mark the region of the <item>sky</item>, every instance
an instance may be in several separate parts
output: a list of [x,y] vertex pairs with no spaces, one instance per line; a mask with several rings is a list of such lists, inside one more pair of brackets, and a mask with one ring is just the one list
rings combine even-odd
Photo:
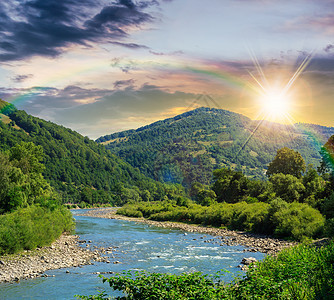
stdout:
[[9,0],[0,2],[0,98],[35,116],[63,125],[93,139],[115,132],[135,128],[203,106],[227,109],[247,116],[253,119],[265,119],[285,123],[305,122],[334,127],[334,0],[162,0]]

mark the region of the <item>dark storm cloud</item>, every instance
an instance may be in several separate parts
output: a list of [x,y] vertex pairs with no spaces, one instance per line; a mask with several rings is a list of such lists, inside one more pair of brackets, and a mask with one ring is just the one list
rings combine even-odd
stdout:
[[88,46],[95,42],[113,42],[120,46],[131,48],[145,47],[145,46],[123,42],[132,27],[137,27],[155,20],[151,15],[142,10],[150,5],[157,5],[157,1],[140,1],[135,3],[130,0],[120,0],[116,2],[85,0],[78,1],[72,0],[41,0],[23,1],[19,2],[12,0],[10,4],[0,3],[0,61],[21,60],[35,55],[50,56],[56,56],[62,53],[68,47],[72,45],[83,45]]
[[116,42],[109,42],[112,44],[120,46],[131,49],[149,49],[149,47],[147,47],[147,46],[134,43],[130,43]]
[[119,4],[123,5],[131,9],[134,9],[135,7],[134,3],[130,0],[119,0]]
[[166,54],[166,56],[181,55],[185,53],[181,50],[170,52],[158,52],[151,50],[149,52],[154,55],[159,56],[165,56]]
[[16,99],[20,99],[19,103],[13,103],[19,105],[18,109],[25,109],[28,113],[39,114],[46,110],[76,107],[82,105],[82,103],[95,101],[95,100],[110,94],[114,91],[110,90],[104,89],[87,89],[72,85],[64,88],[65,89],[60,89],[48,87],[35,87],[27,89],[21,89],[17,88],[13,89],[4,88],[0,88],[0,98],[6,101],[11,102]]
[[17,75],[11,78],[12,81],[15,82],[22,82],[28,79],[33,77],[33,74],[25,74],[23,75]]
[[150,118],[155,115],[173,108],[177,106],[183,106],[187,107],[194,98],[194,94],[179,92],[170,93],[163,90],[156,86],[146,85],[138,89],[133,89],[117,90],[98,99],[94,102],[60,111],[57,118],[62,123],[66,123],[70,119],[72,123],[81,123],[84,119],[87,127],[96,124],[104,119],[116,120],[124,118],[128,116],[135,116],[139,118],[146,117]]
[[334,56],[330,55],[326,56],[320,56],[312,58],[312,59],[307,69],[307,70],[314,71],[323,72],[325,73],[330,72],[334,72]]
[[125,86],[126,87],[130,87],[134,85],[135,81],[134,79],[131,79],[127,80],[119,80],[114,82],[114,88],[116,88],[117,89]]
[[328,44],[324,49],[324,51],[328,53],[333,51],[334,49],[334,45],[332,44]]
[[131,72],[129,71],[137,70],[136,63],[133,61],[128,61],[124,62],[123,58],[118,57],[111,59],[111,66],[115,68],[119,68],[122,72],[127,73]]
[[127,26],[136,26],[153,20],[153,18],[148,14],[134,8],[130,8],[127,6],[123,6],[114,5],[110,6],[107,6],[102,9],[101,12],[96,15],[90,20],[86,21],[86,26],[93,29],[100,30],[105,30],[110,33],[115,33],[118,37],[118,35],[126,35],[125,30]]

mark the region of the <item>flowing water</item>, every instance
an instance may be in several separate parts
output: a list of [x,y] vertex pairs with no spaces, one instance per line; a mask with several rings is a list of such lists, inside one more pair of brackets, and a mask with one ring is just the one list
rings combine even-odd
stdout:
[[[212,274],[220,270],[225,269],[231,272],[226,275],[226,281],[230,281],[233,276],[241,272],[238,267],[243,257],[254,257],[261,260],[265,254],[245,252],[243,246],[220,246],[219,240],[212,236],[199,233],[186,233],[180,230],[161,228],[145,224],[121,220],[117,220],[87,217],[79,215],[80,211],[73,211],[76,221],[76,233],[84,240],[92,240],[91,247],[117,247],[115,251],[106,255],[111,263],[96,262],[92,265],[47,271],[46,275],[55,275],[50,277],[23,280],[17,283],[10,283],[0,284],[0,299],[75,299],[74,295],[78,294],[83,295],[97,294],[99,290],[105,290],[111,295],[122,295],[118,292],[112,292],[108,285],[103,283],[95,272],[120,272],[124,270],[145,270],[153,272],[170,273],[176,273],[200,271],[207,274]],[[112,263],[119,260],[119,264]],[[113,276],[108,274],[103,276]],[[214,241],[206,242],[212,239]]]

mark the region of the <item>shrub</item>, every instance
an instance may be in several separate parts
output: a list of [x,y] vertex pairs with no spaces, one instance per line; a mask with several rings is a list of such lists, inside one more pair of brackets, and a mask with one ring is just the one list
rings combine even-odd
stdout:
[[[138,272],[126,272],[110,278],[100,276],[103,280],[103,282],[108,282],[110,286],[115,290],[123,291],[127,294],[126,298],[117,297],[116,299],[133,299],[140,300],[155,299],[159,300],[166,299],[176,299],[180,300],[191,299],[205,300],[210,299],[226,299],[227,294],[228,292],[224,284],[220,283],[219,276],[204,275],[199,272],[191,273],[183,273],[179,275],[170,274],[152,273],[144,271]],[[78,298],[85,299],[98,299],[93,296],[88,297],[82,296],[77,296]],[[105,293],[101,293],[101,299],[107,299]]]
[[46,245],[50,244],[64,232],[68,231],[69,232],[74,228],[74,224],[71,212],[64,207],[59,207],[56,209],[50,210],[46,208],[37,206],[30,206],[32,207],[23,208],[11,213],[0,216],[0,255],[14,253],[23,250],[29,250]]
[[[108,282],[112,289],[125,292],[125,296],[116,297],[116,299],[155,299],[159,300],[168,299],[212,299],[248,300],[253,299],[301,299],[305,300],[322,299],[334,299],[334,242],[320,248],[313,246],[300,245],[283,251],[276,256],[267,256],[264,260],[257,263],[257,267],[251,267],[244,278],[237,277],[232,283],[223,283],[222,271],[214,275],[205,275],[198,272],[194,273],[183,273],[179,275],[142,272],[126,272],[107,278],[100,275],[104,282]],[[97,296],[76,296],[82,299],[110,299],[104,291]]]
[[324,231],[326,236],[330,237],[334,237],[334,218],[326,220]]
[[323,213],[328,219],[333,218],[334,218],[334,192],[332,192],[332,194],[327,198],[324,201],[322,209]]
[[276,210],[271,217],[271,220],[274,226],[274,231],[275,235],[283,237],[291,237],[298,240],[302,240],[305,236],[311,238],[317,236],[322,232],[324,225],[325,220],[318,210],[315,209],[306,204],[294,202],[292,203],[282,204],[281,207]]
[[187,203],[188,207],[182,206],[178,206],[173,202],[168,201],[160,202],[142,202],[134,204],[127,204],[116,212],[131,217],[143,217],[158,221],[172,221],[192,223],[218,227],[223,226],[232,229],[249,231],[259,233],[274,234],[280,237],[288,237],[299,240],[315,237],[322,232],[324,224],[324,219],[318,210],[312,208],[306,204],[296,203],[288,203],[278,198],[269,203],[257,202],[253,203],[239,202],[234,204],[228,203],[216,203],[207,207],[191,202]]
[[257,268],[251,268],[247,273],[246,280],[239,281],[238,285],[234,286],[235,299],[333,299],[334,295],[334,267],[333,263],[334,251],[334,245],[332,241],[329,245],[318,248],[311,246],[301,245],[281,251],[277,257],[272,256],[268,256],[262,261],[257,264]]

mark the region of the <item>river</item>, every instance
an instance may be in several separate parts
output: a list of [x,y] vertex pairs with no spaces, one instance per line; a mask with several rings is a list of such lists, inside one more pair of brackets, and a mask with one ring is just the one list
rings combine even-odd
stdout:
[[[0,299],[75,299],[74,295],[78,294],[83,295],[97,294],[99,290],[105,290],[111,295],[115,296],[121,293],[111,291],[107,284],[103,284],[96,272],[120,272],[124,270],[146,270],[154,272],[163,272],[176,273],[200,271],[207,274],[212,274],[224,268],[232,273],[226,274],[226,281],[230,281],[235,275],[241,272],[238,267],[243,257],[254,257],[259,260],[263,258],[265,254],[244,252],[244,246],[220,246],[219,240],[212,236],[199,233],[186,233],[180,230],[162,228],[136,222],[80,216],[80,210],[74,210],[73,213],[76,220],[76,232],[82,240],[91,241],[90,247],[118,247],[111,253],[107,254],[110,263],[95,262],[94,265],[47,271],[46,274],[54,277],[49,277],[24,280],[17,283],[6,283],[0,284]],[[114,264],[115,260],[121,263]]]

